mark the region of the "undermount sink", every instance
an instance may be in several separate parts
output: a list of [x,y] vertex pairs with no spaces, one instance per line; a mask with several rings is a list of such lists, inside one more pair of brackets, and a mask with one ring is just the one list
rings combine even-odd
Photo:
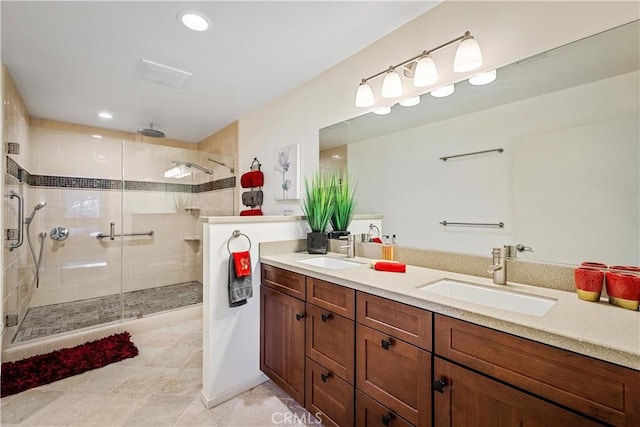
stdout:
[[363,265],[363,264],[346,260],[328,257],[314,257],[316,258],[311,258],[300,260],[298,262],[313,266],[336,270],[341,269]]
[[447,297],[467,302],[520,313],[537,316],[542,316],[555,304],[557,300],[549,298],[541,297],[499,289],[448,279],[444,279],[434,283],[420,287],[420,290]]

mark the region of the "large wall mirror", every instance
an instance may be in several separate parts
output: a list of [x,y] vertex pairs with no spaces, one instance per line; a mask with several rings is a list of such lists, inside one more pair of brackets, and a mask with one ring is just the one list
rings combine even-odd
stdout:
[[[320,130],[321,166],[324,158],[346,160],[347,168],[358,180],[357,195],[358,213],[383,213],[383,234],[396,234],[402,246],[489,255],[491,248],[508,244],[521,244],[532,249],[518,254],[519,258],[567,264],[579,264],[584,261],[597,261],[612,265],[640,265],[640,246],[639,21],[629,23],[498,69],[496,82],[483,86],[472,86],[466,80],[455,84],[455,94],[444,99],[422,94],[420,105],[412,107],[393,106],[391,114],[380,116],[370,113]],[[444,157],[497,149],[483,153],[440,159]],[[451,223],[488,224],[478,226]]]

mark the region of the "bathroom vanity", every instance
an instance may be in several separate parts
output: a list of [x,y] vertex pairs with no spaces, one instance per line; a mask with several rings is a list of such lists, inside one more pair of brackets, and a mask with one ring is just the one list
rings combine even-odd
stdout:
[[621,348],[615,344],[616,331],[606,338],[607,325],[595,326],[598,322],[617,322],[616,328],[631,335],[640,331],[640,314],[601,304],[584,303],[568,292],[509,284],[509,289],[524,293],[533,291],[556,303],[545,315],[535,316],[472,304],[425,292],[423,286],[445,278],[470,281],[483,285],[491,280],[408,265],[406,274],[378,272],[368,268],[367,259],[356,259],[362,265],[330,269],[302,263],[311,255],[300,253],[262,256],[260,365],[262,371],[328,426],[432,426],[541,425],[584,426],[597,425],[640,426],[640,356],[633,337]]

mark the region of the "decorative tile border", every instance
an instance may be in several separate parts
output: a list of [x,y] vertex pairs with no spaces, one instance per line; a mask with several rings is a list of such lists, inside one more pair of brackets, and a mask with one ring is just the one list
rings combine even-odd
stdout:
[[[48,175],[33,175],[23,168],[10,157],[6,157],[7,161],[7,173],[22,182],[34,187],[47,187],[81,189],[120,190],[123,188],[123,181],[110,179],[77,177],[52,176]],[[236,176],[213,181],[202,184],[186,184],[124,180],[124,190],[133,191],[154,191],[169,192],[200,193],[236,187]]]

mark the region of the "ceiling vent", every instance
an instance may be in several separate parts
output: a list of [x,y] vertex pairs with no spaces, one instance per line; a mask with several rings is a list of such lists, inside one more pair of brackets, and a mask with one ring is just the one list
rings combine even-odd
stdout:
[[192,73],[143,59],[139,63],[135,75],[135,77],[145,80],[181,89],[192,75]]

